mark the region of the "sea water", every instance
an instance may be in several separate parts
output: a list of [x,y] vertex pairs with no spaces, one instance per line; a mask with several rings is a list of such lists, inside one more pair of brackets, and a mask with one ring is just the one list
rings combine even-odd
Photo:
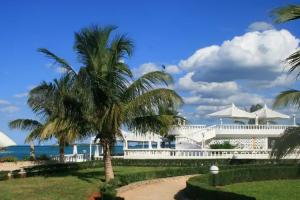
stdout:
[[[30,146],[28,145],[16,145],[18,146],[13,146],[5,148],[5,150],[0,150],[0,158],[2,157],[6,157],[11,156],[20,159],[28,158],[30,154]],[[42,155],[46,155],[49,157],[55,156],[59,155],[59,149],[58,145],[38,145],[36,146],[35,147],[35,154],[37,157]],[[90,149],[89,145],[77,145],[78,153],[79,154],[85,153],[89,154]],[[119,146],[115,146],[112,150],[112,154],[115,155],[122,155],[123,153],[123,146],[117,145]],[[65,149],[65,154],[72,154],[73,152],[73,147],[71,146],[66,146]],[[92,146],[92,154],[93,154],[95,150],[95,146]],[[101,147],[100,145],[99,152],[101,152]]]

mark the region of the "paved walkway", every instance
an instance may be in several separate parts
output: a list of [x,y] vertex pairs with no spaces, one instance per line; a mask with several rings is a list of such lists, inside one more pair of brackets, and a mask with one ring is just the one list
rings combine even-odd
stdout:
[[[118,190],[118,196],[125,198],[125,200],[166,200],[181,199],[183,200],[185,198],[180,197],[179,198],[177,193],[184,189],[186,186],[186,182],[191,176],[177,176],[179,177],[175,177],[160,179],[158,179],[136,183],[131,184],[123,187]],[[175,199],[175,195],[177,196]]]

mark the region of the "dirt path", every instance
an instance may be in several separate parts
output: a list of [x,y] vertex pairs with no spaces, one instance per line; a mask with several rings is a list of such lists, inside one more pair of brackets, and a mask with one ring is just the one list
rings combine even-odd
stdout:
[[191,176],[178,176],[180,177],[175,177],[160,179],[158,179],[131,184],[127,186],[123,187],[118,190],[118,196],[125,198],[125,200],[163,200],[184,199],[181,197],[180,199],[179,197],[175,198],[176,194],[178,197],[178,193],[186,187],[186,182]]

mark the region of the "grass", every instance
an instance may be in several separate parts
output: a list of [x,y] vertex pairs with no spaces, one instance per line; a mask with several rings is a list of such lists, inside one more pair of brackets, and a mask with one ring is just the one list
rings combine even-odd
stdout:
[[[92,193],[98,190],[102,179],[103,181],[104,175],[103,168],[95,168],[93,169],[88,169],[76,171],[69,174],[56,174],[46,177],[33,177],[22,179],[15,179],[4,181],[0,181],[0,192],[1,200],[46,200],[85,200]],[[160,170],[164,170],[164,167],[114,167],[114,169],[116,176],[124,174],[128,174],[132,173]]]
[[299,178],[294,180],[280,180],[264,181],[250,182],[240,183],[228,185],[221,189],[223,189],[223,190],[254,197],[258,200],[287,200],[285,199],[292,200],[299,200],[300,198],[300,182]]

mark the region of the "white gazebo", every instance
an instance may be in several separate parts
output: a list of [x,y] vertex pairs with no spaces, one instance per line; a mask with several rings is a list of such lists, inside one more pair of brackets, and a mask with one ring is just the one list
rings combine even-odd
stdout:
[[2,132],[0,130],[0,148],[9,147],[7,146],[12,146],[16,145],[16,143],[6,135]]
[[246,111],[242,110],[237,107],[232,103],[233,104],[229,107],[223,110],[212,113],[207,116],[214,117],[219,117],[220,119],[221,125],[222,123],[222,118],[240,119],[255,119],[256,117],[257,116],[253,113],[250,113]]
[[[278,112],[270,109],[270,107],[269,109],[265,103],[264,107],[252,113],[255,114],[257,116],[256,119],[256,123],[259,123],[257,122],[258,118],[261,119],[266,119],[268,123],[268,120],[283,119],[287,119],[291,118],[289,116]],[[294,120],[294,126],[295,124],[295,118]]]

